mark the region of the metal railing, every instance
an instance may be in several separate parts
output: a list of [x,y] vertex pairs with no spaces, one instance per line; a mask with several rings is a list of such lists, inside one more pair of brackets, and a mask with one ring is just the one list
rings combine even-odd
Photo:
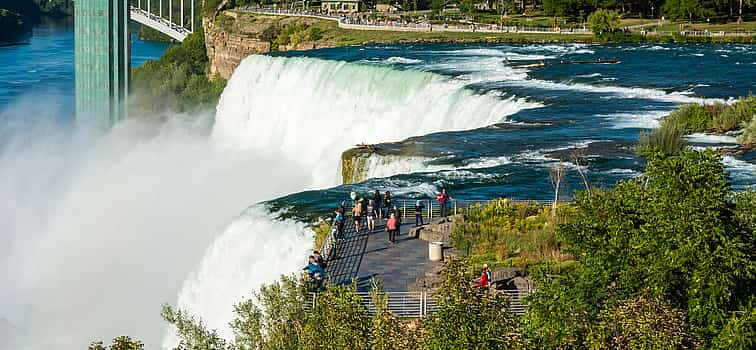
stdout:
[[[447,205],[446,216],[462,214],[466,211],[472,208],[483,207],[492,203],[502,201],[501,199],[489,199],[485,200],[450,200]],[[402,219],[411,218],[415,218],[416,213],[415,208],[418,200],[406,199],[392,199],[391,209],[395,204],[400,211]],[[429,199],[421,199],[420,201],[423,205],[422,215],[423,219],[441,218],[441,205],[437,200]],[[531,200],[507,199],[507,203],[535,203],[543,205],[551,205],[554,201],[546,200]],[[352,215],[353,203],[348,202],[344,206],[347,217]],[[386,207],[381,207],[381,210],[386,210]]]
[[[387,310],[397,317],[404,318],[425,318],[438,312],[438,304],[434,293],[422,291],[420,292],[384,292],[387,299]],[[530,291],[505,290],[500,290],[495,292],[506,294],[509,300],[508,310],[516,315],[523,315],[527,307],[522,300],[533,292]],[[358,292],[357,294],[361,299],[361,303],[365,308],[369,315],[373,315],[377,310],[369,292]],[[308,308],[313,308],[317,306],[318,293],[310,293],[305,301]]]
[[494,24],[482,24],[474,23],[462,25],[434,24],[426,22],[412,22],[392,20],[383,20],[363,19],[343,14],[336,14],[320,11],[316,11],[247,6],[236,7],[236,10],[265,15],[280,15],[318,18],[338,21],[339,28],[363,30],[413,31],[481,32],[494,33],[520,33],[524,34],[533,33],[572,34],[591,34],[591,30],[587,28],[570,28],[564,29],[549,27],[502,26]]

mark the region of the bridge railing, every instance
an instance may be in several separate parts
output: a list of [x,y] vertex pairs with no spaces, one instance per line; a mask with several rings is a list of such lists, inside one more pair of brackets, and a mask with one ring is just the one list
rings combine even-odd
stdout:
[[[387,299],[387,310],[396,316],[402,318],[425,318],[438,312],[438,304],[436,296],[434,292],[419,291],[421,292],[384,292]],[[505,290],[498,290],[495,292],[504,294],[508,297],[509,303],[507,307],[509,311],[516,315],[524,315],[526,307],[523,299],[532,293],[531,291]],[[361,303],[365,308],[369,315],[374,315],[377,309],[371,297],[369,292],[359,292],[358,295],[361,299]],[[317,307],[318,299],[318,293],[310,293],[306,300],[306,306],[310,308]]]

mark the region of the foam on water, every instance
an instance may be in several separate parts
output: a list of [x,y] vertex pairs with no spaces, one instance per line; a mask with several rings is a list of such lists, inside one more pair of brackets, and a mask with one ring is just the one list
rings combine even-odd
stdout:
[[732,136],[724,135],[711,134],[701,133],[695,133],[684,136],[688,141],[693,143],[714,144],[736,144],[736,137]]
[[648,129],[658,128],[659,124],[659,121],[664,117],[669,114],[670,111],[648,111],[650,112],[636,113],[620,113],[605,115],[601,115],[598,117],[603,117],[611,122],[612,128],[621,129],[629,128]]
[[[235,71],[221,97],[211,138],[212,144],[220,148],[254,154],[267,154],[285,163],[292,163],[305,170],[296,174],[283,175],[280,179],[294,184],[298,191],[335,185],[341,180],[338,171],[341,152],[359,143],[371,144],[404,139],[411,136],[446,130],[460,130],[481,127],[502,121],[509,115],[523,109],[540,106],[517,98],[502,99],[497,94],[475,94],[455,80],[425,72],[396,70],[390,67],[357,64],[306,58],[277,58],[266,56],[252,56],[245,59]],[[197,269],[183,285],[178,298],[178,306],[201,318],[225,337],[231,336],[228,326],[231,304],[281,272],[294,271],[304,261],[288,257],[270,274],[254,272],[260,270],[271,271],[270,261],[272,256],[304,253],[296,248],[259,250],[256,255],[251,253],[247,228],[274,228],[265,221],[275,219],[265,215],[242,216],[216,239]],[[411,172],[426,166],[424,158],[392,161],[393,167],[386,166],[385,159],[376,158],[368,170],[370,176],[386,176],[400,172]],[[240,265],[253,272],[245,274],[223,274],[219,271],[236,271]],[[435,192],[426,184],[414,184],[412,191]],[[278,237],[279,230],[254,229],[269,237]],[[164,347],[169,348],[176,343],[170,331],[164,342]],[[291,223],[292,233],[304,231]]]

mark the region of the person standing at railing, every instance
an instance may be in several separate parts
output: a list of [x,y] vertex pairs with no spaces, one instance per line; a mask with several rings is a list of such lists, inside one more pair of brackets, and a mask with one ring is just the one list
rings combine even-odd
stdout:
[[374,202],[375,209],[378,214],[378,217],[380,218],[384,217],[382,215],[382,208],[381,210],[382,204],[382,198],[381,194],[379,190],[375,190],[372,197],[372,201]]
[[377,213],[375,206],[375,201],[371,199],[368,203],[367,207],[367,211],[366,215],[367,219],[368,232],[371,233],[375,230],[375,224]]
[[422,200],[417,200],[415,204],[414,210],[415,212],[415,226],[417,227],[423,225],[424,225],[423,220],[424,205]]
[[339,206],[336,212],[336,217],[335,222],[337,229],[337,239],[341,239],[343,236],[343,232],[345,221],[345,209],[343,205],[339,205]]
[[388,218],[388,215],[391,208],[392,202],[391,193],[388,191],[386,191],[383,200],[383,212],[384,210],[382,217]]
[[352,211],[354,223],[356,234],[359,235],[361,228],[361,222],[363,209],[362,208],[364,201],[361,197],[360,199],[356,201]]
[[447,209],[447,203],[452,199],[453,199],[448,193],[446,189],[447,188],[442,188],[441,192],[437,194],[436,198],[439,203],[440,207],[440,216],[442,217],[446,217]]

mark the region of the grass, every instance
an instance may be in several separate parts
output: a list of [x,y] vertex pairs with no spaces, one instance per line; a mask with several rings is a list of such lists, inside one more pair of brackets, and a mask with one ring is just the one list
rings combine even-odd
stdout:
[[484,206],[477,205],[467,209],[463,221],[456,225],[452,234],[453,246],[465,253],[468,267],[475,270],[485,263],[494,268],[501,266],[517,267],[525,269],[543,266],[558,270],[571,264],[572,257],[562,252],[556,237],[556,228],[562,217],[568,214],[569,206],[559,206],[555,213],[551,206],[534,203],[512,203],[505,200],[500,200]]
[[744,21],[741,25],[735,22],[723,23],[717,23],[695,22],[691,24],[687,22],[677,22],[665,24],[655,28],[659,31],[672,31],[689,30],[702,31],[707,30],[713,32],[720,32],[718,31],[731,32],[756,31],[756,21]]

